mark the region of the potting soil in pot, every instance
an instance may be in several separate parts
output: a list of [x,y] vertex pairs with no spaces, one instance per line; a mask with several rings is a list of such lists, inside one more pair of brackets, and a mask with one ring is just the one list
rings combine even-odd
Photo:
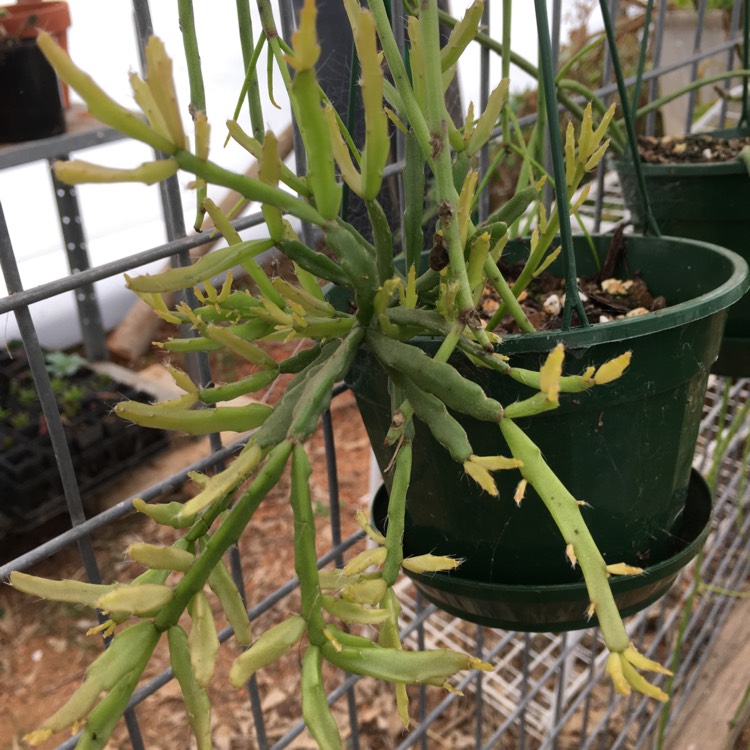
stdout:
[[[580,277],[577,284],[588,322],[592,324],[598,324],[635,317],[665,308],[669,302],[661,295],[652,295],[647,284],[637,269],[619,278],[618,272],[625,249],[622,233],[617,232],[613,237],[607,256],[598,272]],[[545,271],[531,280],[528,287],[519,297],[520,305],[529,321],[536,330],[556,330],[562,327],[563,310],[566,299],[564,278]],[[502,303],[500,297],[493,287],[486,286],[478,307],[478,312],[485,323],[489,322]],[[523,268],[522,263],[508,264],[500,260],[499,267],[511,287]],[[508,312],[494,329],[498,334],[511,334],[520,333],[519,327]],[[573,312],[573,325],[579,325],[577,313]]]
[[638,142],[642,162],[650,164],[687,164],[728,162],[736,159],[742,149],[750,144],[750,135],[739,135],[728,137],[707,133],[696,135],[678,137],[672,136],[666,136],[659,138],[651,136],[640,136]]

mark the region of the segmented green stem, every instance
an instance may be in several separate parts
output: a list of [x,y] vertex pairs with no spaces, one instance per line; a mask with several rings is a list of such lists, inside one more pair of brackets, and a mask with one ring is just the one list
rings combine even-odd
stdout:
[[[249,0],[236,0],[237,19],[244,66],[247,72],[247,76],[243,85],[243,97],[247,94],[250,119],[254,136],[258,141],[262,142],[264,138],[264,119],[256,68],[257,60],[253,35],[252,20],[250,9]],[[258,54],[265,39],[264,35],[260,35],[258,42]]]
[[[428,159],[432,156],[432,165],[436,183],[441,221],[453,276],[458,286],[457,302],[459,307],[459,317],[470,316],[475,309],[464,258],[464,249],[460,239],[457,214],[458,208],[458,194],[454,185],[447,125],[448,114],[445,107],[440,62],[439,30],[437,2],[433,0],[422,4],[419,29],[424,63],[425,115],[430,135],[430,152],[425,154]],[[489,340],[484,332],[480,329],[475,333],[482,344],[488,344]]]
[[[430,129],[415,97],[406,68],[402,59],[400,50],[392,31],[388,14],[383,0],[370,0],[368,7],[372,13],[385,58],[403,104],[406,116],[412,131],[415,135],[428,162],[432,163]],[[438,58],[438,76],[440,73],[440,67]]]
[[321,226],[326,221],[314,207],[300,200],[287,192],[223,168],[208,160],[204,161],[188,151],[175,152],[174,157],[182,168],[190,172],[212,184],[224,186],[234,190],[250,200],[271,205],[302,220]]
[[611,652],[622,652],[629,646],[629,639],[609,586],[606,564],[587,527],[576,500],[565,487],[542,457],[539,449],[512,420],[506,418],[501,421],[500,428],[514,457],[523,461],[522,475],[536,490],[553,518],[566,544],[572,545],[585,580],[591,603],[593,604],[606,645]]
[[[500,296],[503,304],[511,314],[521,330],[525,332],[535,332],[534,326],[529,321],[522,308],[503,275],[500,272],[495,262],[489,257],[485,264],[485,272],[489,280]],[[493,316],[491,323],[497,317],[498,323],[502,316]],[[488,325],[489,330],[493,330],[495,326]]]
[[293,449],[290,499],[294,517],[294,533],[295,571],[300,582],[301,605],[301,613],[307,624],[308,637],[313,645],[320,646],[327,641],[324,632],[324,622],[321,611],[321,593],[317,567],[315,521],[313,513],[309,479],[312,473],[311,465],[303,444],[297,442]]
[[173,599],[160,612],[153,622],[161,632],[176,624],[193,595],[203,587],[216,564],[220,561],[228,548],[235,543],[265,496],[278,483],[292,450],[292,443],[284,441],[270,451],[266,463],[260,470],[250,486],[242,495],[209,541],[205,549],[175,588]]
[[405,165],[403,177],[404,201],[405,205],[403,219],[403,250],[406,261],[406,271],[413,266],[418,270],[421,253],[423,246],[423,231],[422,227],[424,208],[425,182],[425,157],[413,132],[409,132],[405,138]]
[[[204,84],[196,31],[192,0],[178,0],[178,14],[188,72],[191,100],[190,111],[193,118],[197,112],[206,112],[206,104]],[[197,232],[201,228],[205,211],[203,207],[203,202],[207,195],[207,185],[201,183],[196,190],[197,209],[194,225]]]
[[[502,44],[501,67],[501,78],[505,79],[510,77],[511,52],[511,32],[512,10],[512,0],[503,0],[502,17]],[[501,117],[503,141],[507,143],[510,138],[510,118],[509,113],[511,109],[507,104],[503,108]]]

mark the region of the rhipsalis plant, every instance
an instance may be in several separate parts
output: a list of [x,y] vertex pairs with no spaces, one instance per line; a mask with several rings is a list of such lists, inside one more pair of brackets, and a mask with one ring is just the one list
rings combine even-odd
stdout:
[[[84,684],[29,740],[33,742],[74,725],[84,727],[79,748],[103,748],[160,638],[165,637],[199,748],[211,748],[209,685],[218,644],[207,596],[216,596],[245,652],[234,662],[229,679],[237,687],[292,648],[301,654],[303,716],[321,748],[342,747],[323,689],[321,667],[325,660],[351,673],[375,676],[394,683],[399,714],[408,723],[406,684],[445,686],[459,670],[492,668],[472,657],[447,650],[403,651],[398,628],[399,606],[392,589],[402,566],[413,571],[451,571],[460,561],[430,555],[404,560],[401,540],[410,481],[414,420],[422,421],[464,471],[488,493],[497,494],[493,471],[519,471],[518,501],[527,483],[535,488],[560,528],[560,557],[581,568],[610,655],[607,668],[619,692],[637,690],[661,700],[666,696],[642,677],[639,670],[667,671],[639,654],[630,643],[610,591],[608,576],[639,572],[625,563],[607,566],[586,528],[582,504],[564,488],[515,420],[555,409],[565,395],[604,385],[620,377],[629,365],[629,352],[578,374],[564,375],[564,348],[554,347],[539,371],[517,369],[502,353],[502,341],[481,324],[475,309],[480,291],[489,283],[524,330],[531,328],[517,300],[530,278],[549,262],[558,225],[557,213],[541,217],[527,265],[511,290],[496,264],[507,240],[507,227],[537,198],[533,184],[478,227],[471,211],[478,182],[476,155],[488,141],[506,103],[507,79],[497,84],[483,113],[469,112],[465,126],[457,128],[446,112],[444,93],[464,49],[477,34],[482,0],[477,1],[440,49],[437,0],[425,0],[407,21],[410,71],[405,66],[382,1],[344,0],[360,61],[366,137],[360,152],[317,84],[316,4],[307,0],[289,49],[277,33],[267,0],[258,0],[265,44],[282,74],[307,155],[307,174],[297,177],[281,163],[272,134],[259,141],[230,121],[229,133],[261,161],[258,180],[236,174],[209,160],[205,113],[194,113],[194,147],[189,146],[171,76],[171,62],[158,38],[147,43],[147,77],[130,76],[143,119],[113,101],[43,33],[38,43],[62,79],[80,93],[96,118],[161,151],[165,158],[125,171],[74,161],[56,164],[57,177],[70,183],[162,180],[182,170],[194,176],[196,186],[228,186],[261,205],[270,238],[244,242],[210,199],[201,202],[228,243],[191,266],[128,279],[128,286],[166,320],[194,327],[196,338],[171,340],[164,345],[171,351],[227,349],[258,366],[257,373],[235,383],[207,388],[172,370],[185,395],[166,404],[119,404],[118,414],[135,423],[199,434],[223,430],[254,431],[231,465],[213,477],[199,477],[200,491],[187,502],[152,506],[137,500],[137,510],[185,533],[172,547],[135,544],[127,552],[148,570],[129,584],[95,585],[12,574],[12,585],[33,595],[106,610],[109,620],[99,629],[115,636],[109,647],[88,669]],[[318,570],[307,441],[313,434],[337,384],[361,349],[368,349],[389,375],[394,406],[388,439],[393,448],[389,520],[384,537],[360,520],[374,545],[337,570]],[[256,633],[222,559],[286,469],[291,471],[290,503],[294,514],[295,567],[301,592],[301,611],[264,632]],[[407,143],[403,263],[394,265],[393,238],[399,227],[389,227],[378,197],[389,150],[389,119],[405,132]],[[595,130],[589,111],[577,136],[568,130],[566,180],[572,193],[605,153],[602,140],[611,112]],[[528,385],[529,398],[509,405],[494,401],[453,366],[458,357]],[[496,424],[513,455],[477,455],[452,411]],[[280,375],[294,374],[277,405],[201,408],[265,388]],[[429,175],[436,226],[432,268],[420,273],[425,171]],[[372,243],[340,217],[343,183],[364,201],[371,224]],[[298,285],[267,276],[254,257],[274,247],[293,262]],[[286,219],[288,215],[317,226],[332,257],[302,243]],[[277,364],[262,348],[263,340],[311,341],[310,347]],[[334,309],[321,290],[321,282],[349,289],[353,312]],[[167,309],[163,294],[195,286],[198,304]],[[241,265],[256,282],[258,294],[232,290],[230,268]],[[442,343],[432,358],[408,342],[417,334],[437,335]],[[374,639],[348,632],[359,623],[377,628]],[[178,622],[186,610],[192,623],[188,634]],[[210,281],[223,272],[227,280],[218,290]]]

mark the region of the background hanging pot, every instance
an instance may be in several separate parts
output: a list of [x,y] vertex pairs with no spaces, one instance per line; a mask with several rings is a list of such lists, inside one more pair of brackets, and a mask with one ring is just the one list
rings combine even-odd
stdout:
[[[663,234],[709,242],[731,249],[750,261],[750,176],[746,167],[740,160],[716,163],[641,164],[652,214]],[[750,376],[750,297],[746,297],[730,308],[718,360],[713,368],[714,373],[731,376]],[[637,229],[643,230],[644,219],[643,203],[639,193],[632,163],[621,161],[617,165],[624,200]],[[750,135],[750,129],[717,132],[711,134],[724,139]]]
[[[671,559],[690,541],[674,536],[681,528],[709,370],[718,352],[727,307],[748,289],[747,263],[722,247],[676,239],[629,236],[622,276],[641,271],[653,295],[665,295],[670,307],[659,312],[582,329],[505,336],[500,348],[514,366],[537,369],[557,341],[566,346],[566,373],[578,373],[631,349],[634,357],[624,378],[584,393],[564,395],[558,410],[517,422],[539,447],[548,463],[577,499],[591,503],[584,516],[607,562],[625,562],[646,567]],[[519,508],[512,500],[519,476],[515,471],[496,472],[499,499],[481,492],[417,420],[412,481],[407,500],[405,554],[453,554],[466,560],[454,574],[432,576],[433,585],[450,590],[454,581],[496,585],[495,600],[502,601],[506,586],[533,586],[543,598],[544,586],[580,583],[580,573],[566,562],[563,539],[548,512],[531,487]],[[389,464],[391,450],[383,447],[391,415],[385,375],[373,358],[364,353],[348,375],[381,470]],[[506,404],[528,397],[532,392],[509,378],[457,359],[457,369],[478,382],[489,395]],[[477,455],[510,454],[497,427],[454,414],[464,427]],[[489,624],[507,625],[494,608],[492,591],[484,590],[482,599],[460,594],[453,604],[452,613]],[[580,275],[597,272],[590,249],[583,238],[577,238],[575,247]],[[600,259],[605,256],[612,237],[594,238]],[[426,351],[433,354],[440,342],[426,338],[419,342]],[[538,629],[541,623],[520,621],[514,627]],[[512,253],[527,252],[517,244]],[[560,628],[575,626],[563,621]]]
[[12,5],[0,6],[0,108],[2,112],[0,119],[0,142],[15,142],[38,139],[57,135],[65,131],[65,120],[60,85],[53,70],[36,45],[36,36],[40,29],[52,34],[61,46],[66,47],[66,31],[71,22],[67,2],[25,2]]

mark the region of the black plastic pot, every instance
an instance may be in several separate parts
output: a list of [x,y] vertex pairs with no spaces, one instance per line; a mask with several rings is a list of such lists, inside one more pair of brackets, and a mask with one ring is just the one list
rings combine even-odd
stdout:
[[[663,234],[710,242],[731,249],[750,261],[750,176],[744,164],[738,161],[730,162],[698,164],[641,164],[653,216]],[[728,314],[724,338],[718,359],[713,368],[714,373],[731,376],[750,376],[750,295],[732,306]],[[637,229],[643,230],[643,204],[638,190],[632,163],[625,161],[616,164],[626,206],[630,211]],[[714,134],[724,138],[750,134],[750,130],[737,131],[719,131]]]
[[65,131],[65,120],[57,76],[37,46],[35,40],[13,39],[7,41],[0,40],[0,101],[3,113],[0,119],[0,142],[17,142],[39,139],[61,134]]
[[[664,295],[670,307],[648,315],[575,330],[506,336],[499,348],[515,366],[537,370],[552,347],[562,341],[566,348],[566,372],[576,373],[632,349],[632,364],[620,380],[582,393],[563,396],[558,410],[519,422],[575,497],[590,504],[585,519],[607,562],[625,562],[646,567],[668,560],[675,554],[674,537],[682,525],[708,373],[718,353],[727,308],[749,287],[747,263],[736,255],[720,247],[676,239],[629,236],[623,274],[641,271],[654,295]],[[500,499],[483,494],[417,420],[412,479],[407,504],[404,544],[408,554],[453,554],[466,560],[450,579],[497,587],[496,596],[502,601],[507,586],[542,587],[581,583],[580,573],[566,562],[562,537],[538,496],[529,488],[519,509],[512,499],[519,477],[517,471],[496,472]],[[373,357],[363,351],[347,378],[354,392],[379,465],[383,471],[392,457],[383,444],[391,416],[385,375]],[[530,396],[533,392],[507,377],[456,359],[458,370],[480,383],[487,394],[506,404]],[[455,415],[466,429],[475,452],[480,455],[510,454],[497,426]],[[584,239],[576,240],[579,273],[583,276],[596,270],[591,251]],[[593,238],[599,258],[605,257],[611,237]],[[440,342],[426,337],[415,342],[432,354]],[[474,603],[467,601],[463,617],[477,619]],[[492,625],[491,613],[483,621]],[[461,613],[458,603],[451,611]]]

